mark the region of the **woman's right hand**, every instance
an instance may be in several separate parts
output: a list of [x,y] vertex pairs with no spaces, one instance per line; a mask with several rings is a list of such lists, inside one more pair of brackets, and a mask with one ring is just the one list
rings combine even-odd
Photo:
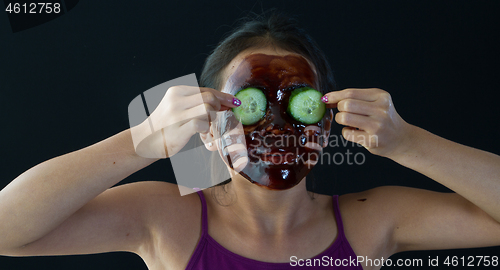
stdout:
[[175,86],[169,88],[159,104],[150,117],[141,124],[131,129],[136,153],[140,156],[150,158],[164,158],[172,156],[181,150],[195,133],[208,133],[210,130],[210,121],[215,118],[216,112],[230,109],[238,106],[242,103],[232,95],[209,88],[186,86]]
[[[19,176],[0,192],[0,254],[21,256],[77,254],[99,253],[113,251],[139,251],[149,235],[147,224],[150,220],[147,202],[141,194],[151,194],[151,190],[158,189],[159,185],[139,183],[130,186],[126,185],[109,189],[127,176],[149,165],[160,157],[171,156],[179,151],[189,140],[192,135],[198,132],[205,133],[209,131],[210,116],[218,111],[236,107],[233,103],[233,96],[213,89],[183,86],[176,86],[168,89],[155,110],[143,123],[90,146],[46,161],[28,170]],[[178,194],[177,185],[174,189],[161,187],[164,193]],[[142,136],[137,145],[134,136]],[[141,158],[141,152],[151,158]],[[95,235],[91,239],[85,235]],[[126,234],[134,237],[122,237]]]

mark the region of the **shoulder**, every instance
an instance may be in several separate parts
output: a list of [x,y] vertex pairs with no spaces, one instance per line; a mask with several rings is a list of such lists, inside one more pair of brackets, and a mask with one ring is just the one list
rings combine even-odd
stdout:
[[[177,222],[194,217],[199,218],[201,215],[201,205],[199,197],[196,192],[187,195],[181,196],[180,190],[192,192],[191,189],[174,184],[165,182],[147,181],[123,185],[122,189],[128,189],[132,195],[138,199],[132,199],[130,203],[138,204],[144,213],[148,225],[153,229],[158,226],[163,227],[175,226]],[[126,195],[127,191],[122,193]]]
[[196,192],[181,197],[179,189],[186,189],[186,191],[192,191],[188,188],[165,182],[140,182],[132,184],[128,184],[130,188],[134,190],[134,194],[140,196],[141,200],[132,200],[140,205],[143,212],[144,220],[149,232],[149,236],[143,246],[143,248],[139,254],[148,264],[176,265],[180,267],[183,263],[189,259],[188,255],[192,254],[201,233],[201,200]]
[[398,200],[408,195],[408,194],[420,191],[427,191],[421,189],[399,186],[382,186],[359,192],[344,194],[339,196],[339,201],[343,206],[354,207],[362,205],[376,206],[381,206],[386,204],[391,201]]
[[[459,194],[451,192],[445,193],[415,188],[387,186],[355,194],[347,194],[345,201],[347,215],[352,215],[353,211],[358,211],[352,219],[356,222],[363,221],[363,216],[368,216],[373,218],[372,224],[383,228],[392,253],[411,250],[425,250],[466,248],[496,246],[500,244],[500,223],[476,205]],[[355,198],[361,194],[369,196],[365,202],[372,198],[374,203],[363,209]]]
[[[121,185],[108,189],[86,204],[51,231],[39,239],[15,250],[8,251],[11,256],[33,256],[101,253],[116,251],[127,251],[136,253],[149,262],[155,261],[158,256],[154,256],[155,244],[159,236],[166,237],[171,236],[183,230],[198,229],[201,210],[200,204],[196,194],[181,196],[178,187],[172,184],[159,182],[137,182],[135,183]],[[185,233],[187,240],[193,233]],[[190,248],[196,244],[196,238]]]
[[500,224],[478,207],[457,193],[445,193],[415,188],[395,186],[384,186],[357,193],[346,194],[339,197],[339,203],[341,214],[344,221],[345,234],[357,254],[363,256],[374,255],[387,257],[397,252],[411,250],[450,249],[492,246],[500,244]]
[[403,209],[407,207],[412,200],[408,199],[423,190],[412,188],[397,186],[383,186],[356,193],[346,194],[339,196],[339,206],[345,229],[345,234],[356,254],[360,256],[388,257],[394,253],[397,245],[392,241],[392,236],[394,229],[395,220],[401,215]]
[[169,211],[170,216],[175,213],[173,211],[181,208],[187,210],[191,210],[196,208],[200,208],[200,201],[198,195],[194,193],[183,196],[180,195],[180,190],[184,189],[191,192],[192,190],[172,183],[155,181],[142,181],[116,186],[105,192],[125,204],[129,205],[135,209],[140,209],[146,218],[158,214],[158,211],[164,212]]
[[386,218],[399,212],[398,210],[411,206],[416,207],[414,203],[418,201],[422,201],[438,192],[421,189],[401,186],[382,186],[360,192],[346,194],[339,196],[339,205],[341,209],[341,212],[346,212],[345,215],[351,215],[355,213],[357,217],[361,214],[366,215],[376,219],[377,216],[382,216]]
[[136,209],[141,212],[142,221],[148,228],[148,230],[154,233],[160,231],[174,231],[200,218],[201,216],[201,205],[199,197],[196,192],[187,195],[181,196],[180,190],[185,189],[184,192],[192,192],[191,189],[167,182],[151,181],[142,181],[118,186],[111,189],[107,192],[116,192],[115,197],[119,199],[122,203],[127,205],[132,209]]
[[384,187],[379,187],[360,192],[345,194],[339,196],[339,206],[341,211],[342,217],[350,218],[359,217],[363,214],[363,216],[367,215],[374,217],[382,212],[385,212],[386,208],[391,206],[388,202],[394,200],[394,193],[400,192],[400,187],[390,186],[382,186]]

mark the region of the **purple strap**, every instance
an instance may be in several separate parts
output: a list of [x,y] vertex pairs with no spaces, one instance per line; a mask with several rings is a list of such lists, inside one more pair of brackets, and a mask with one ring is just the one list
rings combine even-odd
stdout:
[[338,236],[343,238],[345,239],[343,224],[342,217],[341,217],[339,205],[338,200],[339,195],[334,195],[333,198],[333,204],[335,217],[337,225],[338,232]]
[[208,227],[207,210],[207,206],[205,198],[203,193],[201,190],[197,192],[200,198],[202,207],[202,236],[204,236],[206,234],[208,234]]
[[[338,232],[338,236],[345,238],[343,224],[340,212],[338,200],[338,195],[334,195],[332,200],[334,209],[335,218],[337,222]],[[197,191],[197,192],[200,198],[202,207],[202,235],[207,234],[208,232],[207,206],[206,200],[202,191],[201,190]]]

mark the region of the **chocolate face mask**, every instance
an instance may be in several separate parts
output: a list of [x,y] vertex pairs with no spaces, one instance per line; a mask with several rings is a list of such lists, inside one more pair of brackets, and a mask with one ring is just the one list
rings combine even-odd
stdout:
[[293,90],[302,87],[311,87],[319,90],[315,74],[306,60],[302,57],[294,55],[283,56],[260,54],[251,54],[244,59],[229,77],[223,91],[234,94],[243,89],[250,87],[260,89],[268,100],[264,117],[252,125],[242,125],[230,110],[219,114],[216,128],[221,136],[221,153],[228,165],[245,178],[251,182],[270,189],[281,190],[291,188],[300,182],[309,172],[317,161],[321,154],[323,141],[329,135],[331,116],[328,110],[322,120],[315,124],[307,125],[292,118],[287,112],[290,96]]

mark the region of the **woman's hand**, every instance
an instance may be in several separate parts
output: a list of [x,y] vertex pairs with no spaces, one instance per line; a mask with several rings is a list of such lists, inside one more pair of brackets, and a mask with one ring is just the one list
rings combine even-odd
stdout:
[[347,140],[360,144],[372,153],[378,155],[388,157],[394,156],[405,151],[409,142],[410,131],[412,126],[405,122],[398,114],[395,109],[390,95],[385,90],[370,88],[372,89],[348,89],[328,93],[322,98],[329,108],[336,108],[340,111],[335,115],[335,121],[340,124],[347,126],[342,129],[342,134]]
[[169,88],[158,106],[150,116],[141,124],[131,129],[135,148],[137,154],[143,157],[156,158],[163,158],[172,156],[181,150],[195,133],[208,133],[210,130],[210,121],[215,118],[215,112],[225,110],[239,106],[240,101],[232,95],[218,91],[214,89],[188,86],[176,86]]
[[[347,126],[342,131],[343,136],[350,141],[360,143],[372,153],[390,158],[401,165],[420,173],[457,193],[441,193],[390,187],[385,187],[384,198],[394,205],[399,205],[389,212],[398,213],[392,217],[393,227],[401,228],[395,231],[393,239],[400,251],[415,249],[441,249],[494,246],[500,244],[500,172],[500,156],[462,145],[437,136],[425,130],[406,123],[397,113],[388,92],[378,89],[347,89],[329,93],[322,99],[330,107],[337,107],[339,111],[335,118],[336,122]],[[469,228],[482,228],[474,232]],[[424,224],[432,224],[432,229],[428,226]],[[464,238],[469,240],[464,242]]]

